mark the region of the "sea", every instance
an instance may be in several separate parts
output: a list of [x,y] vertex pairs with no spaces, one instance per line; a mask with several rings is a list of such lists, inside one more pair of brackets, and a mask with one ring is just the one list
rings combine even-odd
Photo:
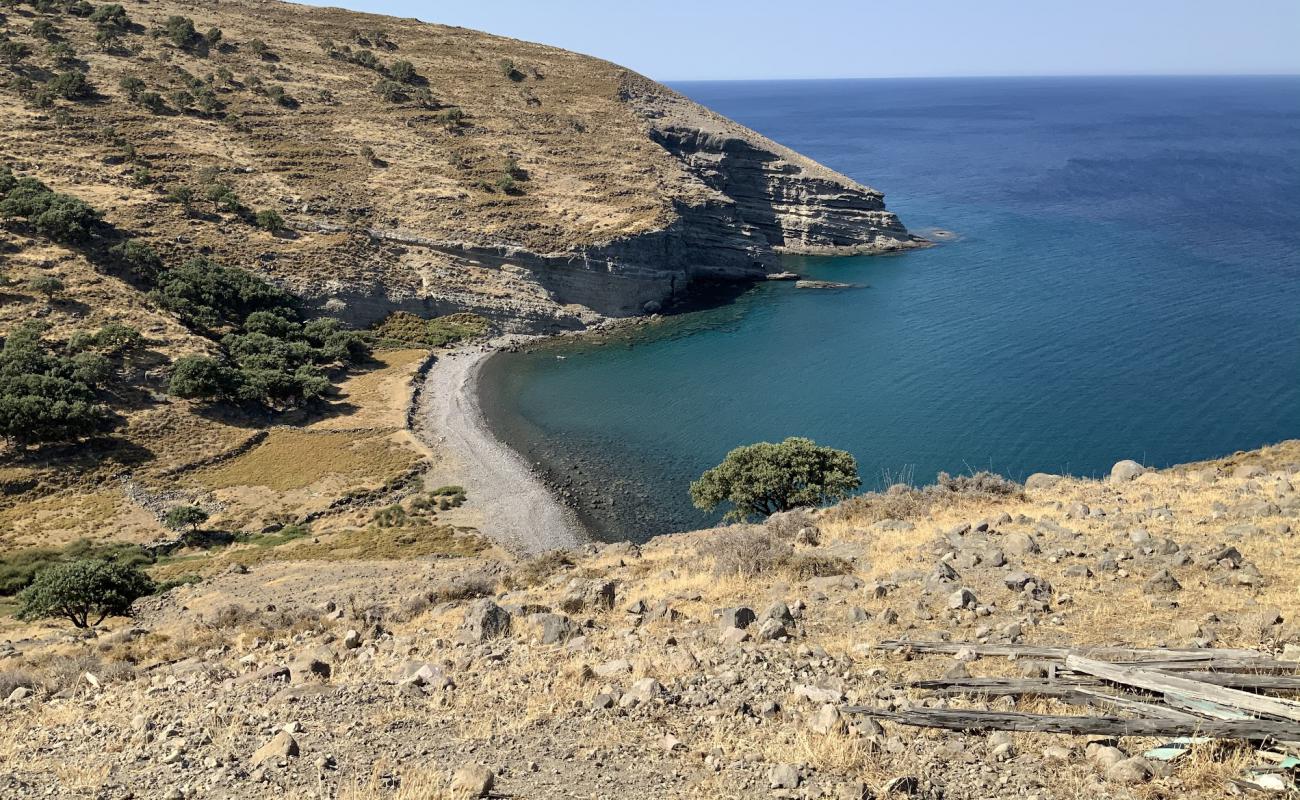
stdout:
[[628,335],[495,356],[485,367],[479,389],[490,427],[548,477],[599,540],[635,539],[708,525],[718,518],[691,507],[688,484],[738,445],[801,436],[853,453],[866,491],[985,469],[1019,480],[1036,471],[1098,477],[1123,458],[1158,467],[1214,457],[1300,436],[1300,77],[1107,77],[674,83],[685,95],[886,194],[887,204],[914,233],[951,232],[938,246],[891,256],[789,259],[788,268],[805,276],[858,285],[844,290],[798,290],[788,283],[767,283]]

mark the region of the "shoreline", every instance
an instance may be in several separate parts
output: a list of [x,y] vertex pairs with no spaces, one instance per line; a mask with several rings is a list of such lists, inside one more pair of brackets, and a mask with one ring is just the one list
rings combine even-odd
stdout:
[[510,336],[496,338],[487,343],[458,348],[436,356],[423,376],[411,410],[411,430],[429,446],[449,451],[463,469],[462,485],[483,511],[482,533],[496,543],[516,553],[531,556],[558,549],[575,549],[592,540],[574,510],[563,504],[517,451],[495,437],[487,424],[479,402],[478,381],[483,364],[501,348],[528,341],[534,337]]

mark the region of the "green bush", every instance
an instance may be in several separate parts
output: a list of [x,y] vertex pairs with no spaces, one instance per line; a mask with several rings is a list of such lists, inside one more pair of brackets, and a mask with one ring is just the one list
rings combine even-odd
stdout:
[[259,58],[263,59],[267,58],[270,53],[269,47],[263,40],[255,38],[248,42],[248,46],[251,52]]
[[517,69],[513,61],[506,59],[501,59],[498,64],[501,74],[512,81],[518,82],[524,80],[524,74]]
[[225,266],[209,259],[200,257],[161,272],[150,297],[164,308],[177,314],[189,325],[209,328],[240,323],[254,311],[281,311],[292,315],[291,299],[286,293],[247,271]]
[[8,551],[0,555],[0,596],[12,596],[29,586],[37,573],[50,566],[75,560],[91,558],[103,560],[115,560],[125,564],[140,565],[153,563],[153,558],[138,545],[120,542],[110,543],[95,543],[87,539],[79,539],[61,549],[37,547]]
[[0,171],[0,192],[4,192],[0,204],[0,217],[15,219],[24,219],[39,232],[58,242],[65,243],[74,243],[88,240],[101,218],[100,214],[83,201],[69,195],[54,192],[38,180],[31,178],[14,179],[6,168]]
[[79,360],[56,352],[56,348],[41,338],[41,326],[27,322],[11,331],[0,349],[0,437],[19,444],[73,441],[113,427],[112,418],[105,407],[96,401],[97,381],[102,378],[100,365],[84,359]]
[[122,32],[128,31],[131,26],[131,21],[123,5],[114,3],[99,6],[90,14],[89,19],[99,30],[112,30]]
[[124,90],[132,101],[137,101],[142,93],[145,89],[146,85],[144,81],[138,77],[130,75],[124,75],[119,82],[119,87]]
[[189,50],[195,47],[201,39],[195,27],[192,19],[181,15],[172,15],[166,21],[161,29],[154,33],[167,39],[175,46],[181,49]]
[[30,50],[26,45],[11,38],[7,33],[0,31],[0,62],[12,65],[16,65],[20,63],[30,54]]
[[68,341],[68,351],[75,353],[92,351],[111,358],[119,358],[137,353],[143,349],[143,338],[137,330],[121,323],[112,322],[103,326],[93,333],[87,332],[78,332]]
[[408,312],[391,313],[375,331],[377,339],[390,343],[434,347],[444,347],[457,342],[483,335],[489,330],[489,322],[484,318],[475,314],[459,313],[426,320]]
[[375,85],[374,89],[385,101],[395,103],[403,102],[408,99],[405,88],[403,85],[395,81],[387,79],[381,79]]
[[154,113],[161,113],[165,111],[167,107],[164,99],[158,92],[146,91],[138,95],[137,100],[140,104],[148,110]]
[[39,294],[45,295],[48,300],[52,300],[55,296],[59,294],[64,290],[65,286],[62,280],[55,276],[49,275],[41,275],[29,280],[27,285],[30,290]]
[[110,615],[129,615],[131,604],[138,598],[152,594],[156,588],[153,581],[136,566],[110,561],[86,559],[49,567],[38,573],[32,582],[19,596],[20,607],[16,616],[25,621],[61,617],[68,619],[77,629],[98,625]]
[[43,19],[39,19],[31,25],[30,32],[33,37],[53,41],[59,39],[59,31],[49,20]]
[[452,107],[440,112],[435,116],[435,120],[444,127],[449,130],[454,130],[464,125],[466,118],[465,112],[460,107]]
[[388,71],[389,77],[393,80],[403,84],[411,84],[418,81],[419,77],[414,66],[411,62],[403,60],[399,60],[394,62],[389,66]]
[[232,370],[223,362],[217,359],[204,356],[183,356],[173,363],[167,391],[172,395],[186,399],[213,400],[225,398],[231,394],[235,381]]
[[181,531],[187,529],[192,533],[197,532],[198,526],[207,521],[210,516],[207,512],[198,507],[186,505],[172,508],[165,515],[163,521],[166,526],[175,531]]
[[690,486],[690,496],[696,507],[710,512],[723,503],[730,503],[732,508],[724,518],[735,520],[744,520],[801,507],[820,506],[843,499],[860,486],[856,461],[850,453],[818,445],[806,438],[791,437],[778,444],[763,442],[733,449],[718,466],[707,471]]

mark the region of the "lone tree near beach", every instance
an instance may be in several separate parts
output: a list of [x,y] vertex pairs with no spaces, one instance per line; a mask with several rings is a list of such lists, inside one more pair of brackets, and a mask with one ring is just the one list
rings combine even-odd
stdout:
[[134,599],[154,593],[154,582],[134,565],[95,559],[84,559],[55,565],[38,572],[31,584],[19,595],[20,607],[15,617],[23,621],[60,617],[68,619],[77,629],[97,625],[110,615],[126,616]]
[[740,521],[801,507],[821,506],[841,500],[860,486],[856,460],[848,452],[818,445],[807,438],[791,437],[780,443],[762,442],[733,449],[718,466],[707,471],[690,486],[690,496],[696,507],[709,513],[726,501],[733,506],[723,519]]

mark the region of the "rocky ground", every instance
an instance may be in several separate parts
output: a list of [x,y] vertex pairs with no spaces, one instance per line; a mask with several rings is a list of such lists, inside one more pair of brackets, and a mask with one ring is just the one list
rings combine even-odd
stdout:
[[1034,475],[1025,488],[972,478],[859,499],[815,515],[790,514],[765,524],[662,537],[643,545],[596,545],[520,563],[498,555],[373,563],[258,563],[148,601],[136,617],[81,639],[53,627],[33,628],[6,646],[0,674],[0,794],[6,797],[203,798],[663,797],[1206,798],[1229,795],[1229,780],[1255,757],[1249,748],[1208,743],[1172,765],[1141,757],[1158,740],[1130,738],[1100,742],[1048,734],[948,733],[872,721],[840,711],[852,704],[896,709],[941,704],[1072,713],[1052,699],[940,700],[902,684],[946,674],[1018,675],[1042,668],[1024,661],[895,653],[873,646],[885,640],[1251,648],[1295,659],[1300,632],[1295,535],[1300,526],[1300,441],[1222,460],[1152,473],[1126,463],[1104,482]]

